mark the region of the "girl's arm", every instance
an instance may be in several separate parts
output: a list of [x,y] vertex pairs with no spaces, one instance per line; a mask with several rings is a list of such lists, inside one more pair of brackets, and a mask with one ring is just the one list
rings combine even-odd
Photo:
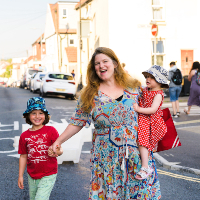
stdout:
[[196,70],[192,70],[189,75],[188,78],[188,79],[190,82],[192,77],[196,72]]
[[52,157],[56,157],[58,156],[56,152],[57,147],[58,149],[61,148],[61,144],[63,143],[77,133],[84,127],[82,126],[78,126],[69,124],[65,130],[57,139],[49,148],[48,153],[48,155]]
[[135,103],[133,105],[134,110],[139,113],[146,114],[153,114],[158,110],[158,106],[159,107],[162,100],[162,96],[161,94],[157,94],[154,98],[153,102],[151,106],[152,107],[144,108],[143,108],[137,105],[139,104]]
[[22,189],[24,188],[23,181],[23,176],[27,162],[27,160],[28,154],[21,154],[19,160],[19,173],[18,182],[18,186],[21,190]]

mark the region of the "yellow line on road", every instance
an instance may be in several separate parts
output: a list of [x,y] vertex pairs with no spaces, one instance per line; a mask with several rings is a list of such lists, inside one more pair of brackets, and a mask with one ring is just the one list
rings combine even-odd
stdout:
[[192,121],[188,121],[178,122],[174,123],[175,125],[188,124],[192,123],[196,123],[200,122],[200,120],[190,120]]
[[177,178],[189,181],[196,182],[200,183],[200,179],[196,178],[188,177],[189,176],[184,176],[173,173],[168,172],[157,169],[159,175],[160,174],[170,176],[174,178]]

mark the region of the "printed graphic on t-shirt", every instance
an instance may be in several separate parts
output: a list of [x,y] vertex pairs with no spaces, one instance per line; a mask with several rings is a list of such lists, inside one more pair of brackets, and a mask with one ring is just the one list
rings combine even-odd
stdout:
[[32,135],[28,138],[25,138],[25,141],[27,141],[28,152],[28,159],[30,162],[39,163],[41,161],[47,161],[49,157],[48,156],[48,151],[47,153],[49,146],[47,144],[47,132],[46,134]]

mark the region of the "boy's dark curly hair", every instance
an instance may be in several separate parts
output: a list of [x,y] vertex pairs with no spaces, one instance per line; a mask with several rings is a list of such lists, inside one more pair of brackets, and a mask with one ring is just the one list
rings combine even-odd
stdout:
[[[30,113],[26,113],[28,114],[24,114],[23,118],[25,118],[26,123],[30,125],[32,125],[32,122],[30,120]],[[45,115],[45,119],[43,123],[43,125],[46,125],[49,121],[51,117],[50,118],[50,114],[49,116],[46,112],[44,112],[41,110]]]

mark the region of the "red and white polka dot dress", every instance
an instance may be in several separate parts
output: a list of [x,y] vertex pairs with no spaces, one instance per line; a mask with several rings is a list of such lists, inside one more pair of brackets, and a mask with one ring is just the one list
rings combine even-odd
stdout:
[[[163,99],[158,109],[155,113],[150,115],[144,114],[139,114],[138,136],[138,141],[140,145],[147,147],[149,151],[152,151],[155,147],[159,140],[163,138],[167,131],[167,128],[162,116],[163,116],[163,112],[162,112],[161,108],[163,101]],[[149,91],[147,87],[145,88],[144,88],[142,96],[139,103],[139,106],[145,108],[151,107],[154,98],[157,94],[161,94],[164,100],[164,94],[162,90],[156,91]]]

